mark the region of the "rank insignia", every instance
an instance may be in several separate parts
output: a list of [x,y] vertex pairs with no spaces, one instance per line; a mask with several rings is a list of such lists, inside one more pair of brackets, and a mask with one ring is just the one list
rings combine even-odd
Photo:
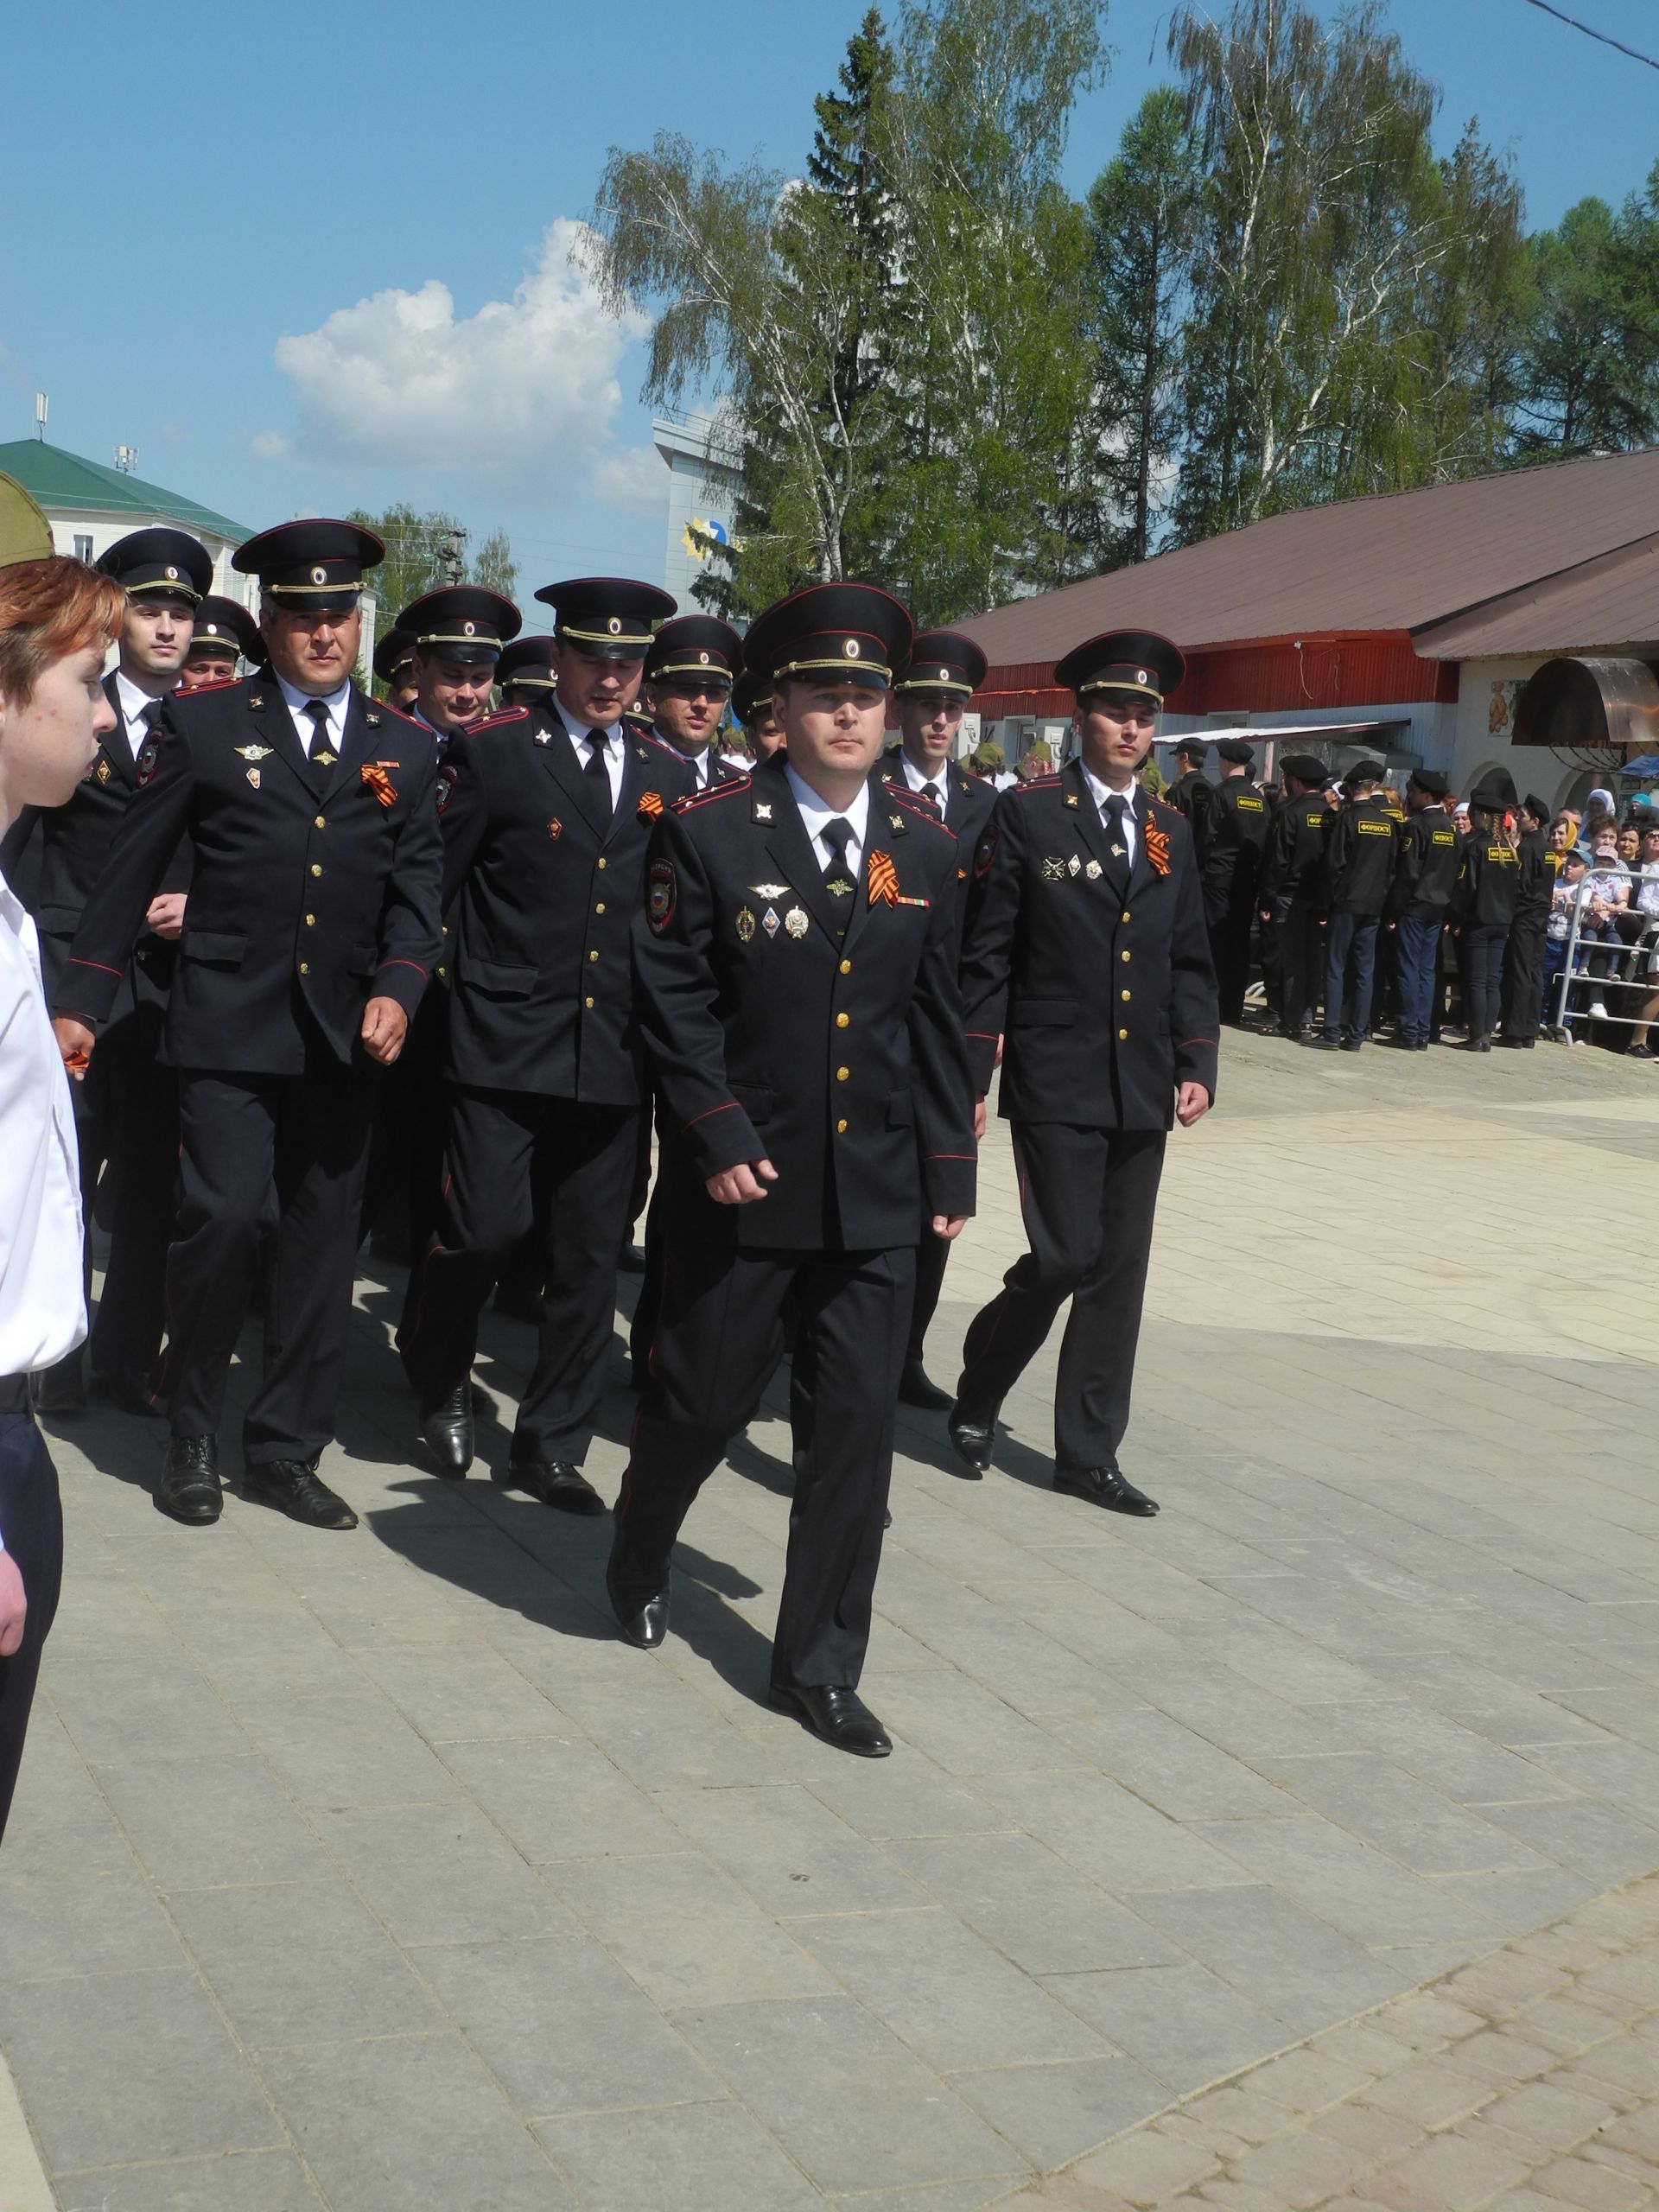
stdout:
[[784,916],[784,926],[789,935],[798,940],[805,937],[810,925],[806,912],[798,906],[791,906]]
[[903,816],[899,814],[893,814],[889,816],[890,825],[896,831],[903,832],[906,827]]
[[1067,807],[1073,809],[1078,808],[1079,799],[1076,794],[1069,792],[1065,795],[1065,803]]
[[1077,855],[1074,853],[1070,857],[1067,862],[1067,873],[1074,877],[1080,872],[1082,864]]
[[261,783],[261,770],[256,766],[247,767],[245,772],[247,781],[253,789],[259,790]]
[[648,821],[654,820],[662,815],[664,809],[664,802],[659,793],[654,791],[648,791],[640,797],[638,807],[638,812],[641,818]]
[[774,938],[781,925],[775,908],[769,905],[763,917],[761,925],[769,938]]
[[371,710],[365,712],[365,720],[368,727],[378,728],[381,719],[380,715],[377,712]]
[[1098,860],[1091,860],[1085,865],[1084,874],[1090,880],[1098,880],[1103,873],[1102,866]]
[[754,894],[769,900],[789,896],[789,886],[782,884],[762,883],[749,887]]
[[270,755],[273,748],[263,745],[251,744],[234,748],[237,754],[250,762],[257,762]]
[[96,779],[100,785],[106,785],[110,781],[111,771],[107,759],[99,759],[95,772]]
[[550,840],[556,840],[562,834],[562,821],[556,817],[550,819],[547,824],[547,831]]
[[1110,850],[1114,857],[1122,858],[1125,857],[1127,849],[1120,843],[1115,843],[1111,846]]
[[1064,881],[1066,872],[1065,860],[1058,856],[1045,856],[1042,861],[1042,880],[1055,882]]
[[672,918],[676,905],[676,880],[672,865],[664,860],[653,862],[649,871],[647,907],[650,926],[658,934],[666,929]]
[[735,931],[739,942],[746,945],[753,941],[756,928],[756,919],[752,911],[746,906],[740,910],[735,918]]
[[772,807],[771,802],[756,800],[753,807],[753,818],[757,822],[770,823],[772,819]]

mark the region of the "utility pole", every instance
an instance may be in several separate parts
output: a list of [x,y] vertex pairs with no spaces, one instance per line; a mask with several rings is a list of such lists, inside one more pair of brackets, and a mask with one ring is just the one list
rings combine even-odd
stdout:
[[441,533],[442,542],[438,556],[442,567],[444,584],[452,587],[461,583],[464,574],[462,550],[467,533],[459,526],[449,526]]

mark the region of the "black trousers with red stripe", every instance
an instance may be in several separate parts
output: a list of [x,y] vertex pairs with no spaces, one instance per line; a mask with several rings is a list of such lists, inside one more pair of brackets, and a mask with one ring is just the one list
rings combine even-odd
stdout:
[[966,1419],[990,1420],[1046,1339],[1059,1308],[1070,1297],[1071,1306],[1061,1344],[1054,1401],[1056,1461],[1071,1472],[1113,1465],[1129,1419],[1133,1376],[1166,1135],[1162,1130],[1127,1132],[1057,1123],[1015,1122],[1013,1140],[1029,1249],[1004,1277],[1004,1289],[971,1322],[965,1342],[957,1401]]

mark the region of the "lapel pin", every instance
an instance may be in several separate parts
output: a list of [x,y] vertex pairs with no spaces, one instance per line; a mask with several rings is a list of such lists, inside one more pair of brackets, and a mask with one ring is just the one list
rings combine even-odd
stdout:
[[261,787],[261,770],[256,766],[247,767],[245,773],[249,785],[257,791]]
[[556,840],[562,835],[562,821],[556,817],[548,822],[547,830],[550,839]]
[[100,758],[98,762],[95,772],[96,778],[100,785],[107,785],[111,777],[111,769],[107,759]]
[[774,938],[780,925],[779,918],[774,907],[769,905],[762,918],[762,925],[769,938]]

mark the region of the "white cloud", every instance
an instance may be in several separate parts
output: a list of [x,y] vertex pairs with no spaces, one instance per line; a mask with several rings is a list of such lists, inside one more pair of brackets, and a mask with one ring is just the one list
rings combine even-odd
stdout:
[[660,454],[652,446],[627,449],[598,457],[593,464],[588,486],[593,496],[604,505],[633,513],[661,514],[665,508],[669,473]]
[[508,302],[489,300],[470,316],[457,318],[453,296],[442,282],[430,278],[416,291],[391,289],[333,312],[315,331],[277,341],[275,362],[295,385],[300,421],[291,438],[267,431],[254,442],[261,458],[291,457],[445,471],[511,491],[523,505],[548,505],[584,487],[595,459],[603,457],[621,395],[617,374],[624,352],[645,326],[610,315],[571,250],[586,234],[583,225],[562,218],[545,232],[538,260]]

